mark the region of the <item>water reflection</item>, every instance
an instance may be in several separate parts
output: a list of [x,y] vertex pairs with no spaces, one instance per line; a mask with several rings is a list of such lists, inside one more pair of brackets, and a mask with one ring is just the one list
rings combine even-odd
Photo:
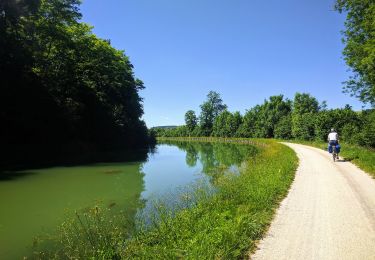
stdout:
[[144,174],[145,189],[142,193],[142,198],[147,199],[159,196],[162,194],[169,194],[169,197],[173,197],[177,193],[176,188],[184,187],[200,180],[202,182],[208,182],[215,185],[217,179],[223,174],[230,172],[238,173],[240,168],[243,167],[245,159],[249,158],[255,155],[257,151],[255,147],[248,145],[243,145],[228,143],[210,143],[188,142],[165,141],[158,144],[156,153],[149,157],[148,161],[142,165],[142,170]]
[[[142,193],[142,197],[145,201],[144,208],[138,210],[137,217],[149,222],[151,218],[155,217],[155,204],[164,206],[172,210],[177,209],[182,205],[188,206],[194,204],[194,190],[203,189],[209,194],[214,193],[216,189],[215,185],[222,175],[227,174],[238,174],[241,168],[245,166],[247,160],[256,154],[257,150],[254,146],[228,143],[210,143],[188,142],[164,141],[158,144],[156,152],[143,164],[142,169],[144,176],[145,189]],[[189,198],[189,201],[184,200],[187,194]]]
[[171,146],[176,146],[182,151],[186,153],[185,159],[186,163],[189,167],[195,167],[199,159],[199,161],[203,167],[202,172],[205,173],[210,173],[214,169],[218,167],[228,167],[235,166],[240,167],[241,163],[247,158],[254,156],[258,150],[254,146],[246,145],[242,145],[230,143],[211,143],[189,142],[167,141],[160,143]]
[[19,259],[33,251],[31,245],[34,237],[46,233],[50,234],[55,232],[57,226],[63,222],[67,212],[77,211],[82,214],[89,211],[96,205],[106,208],[111,215],[122,214],[129,220],[128,225],[132,227],[135,216],[152,208],[153,199],[163,198],[170,205],[176,205],[181,199],[181,195],[200,183],[205,183],[208,189],[214,187],[218,177],[229,171],[237,172],[245,160],[257,153],[253,146],[224,143],[172,142],[164,142],[157,145],[157,150],[146,150],[134,152],[130,154],[126,152],[111,156],[111,162],[79,166],[59,167],[10,172],[4,173],[0,179],[0,205],[3,210],[0,215],[0,259]]

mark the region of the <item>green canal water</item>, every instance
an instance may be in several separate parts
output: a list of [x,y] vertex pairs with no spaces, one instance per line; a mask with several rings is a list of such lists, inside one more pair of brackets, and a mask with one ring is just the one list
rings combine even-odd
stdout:
[[155,150],[144,155],[141,160],[136,160],[128,162],[106,163],[69,167],[57,167],[42,169],[35,169],[9,173],[0,175],[0,259],[21,259],[32,254],[33,248],[36,238],[54,233],[59,224],[76,211],[84,211],[98,205],[110,208],[114,211],[119,210],[131,212],[138,212],[152,199],[191,184],[203,178],[209,182],[215,177],[211,174],[218,168],[235,173],[240,172],[241,167],[245,167],[245,159],[255,154],[256,148],[247,145],[212,143],[169,142],[158,144]]

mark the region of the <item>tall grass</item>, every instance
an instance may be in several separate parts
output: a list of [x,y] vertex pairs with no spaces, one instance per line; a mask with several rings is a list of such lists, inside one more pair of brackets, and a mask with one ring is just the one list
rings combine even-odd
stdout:
[[[69,240],[80,241],[84,244],[78,247],[72,242],[62,250],[55,254],[56,258],[111,258],[136,259],[233,259],[245,257],[250,251],[254,250],[256,243],[265,233],[281,200],[285,197],[292,182],[297,165],[297,157],[291,149],[274,141],[254,140],[260,143],[258,155],[249,159],[247,163],[248,167],[239,174],[220,174],[219,178],[215,179],[215,191],[208,189],[203,185],[198,186],[194,189],[180,195],[179,200],[179,206],[172,210],[162,201],[155,204],[155,210],[147,222],[144,217],[140,219],[130,236],[125,227],[118,224],[111,226],[103,219],[96,220],[100,211],[91,211],[91,217],[81,222],[79,218],[73,221],[74,225],[70,225],[63,230],[68,231],[64,237],[63,243]],[[101,237],[98,242],[92,243],[93,237]],[[92,227],[90,223],[94,223],[100,228]]]
[[86,259],[91,257],[97,259],[121,259],[119,252],[125,248],[125,243],[130,234],[134,232],[134,223],[129,214],[121,213],[114,214],[111,210],[104,207],[95,206],[86,212],[81,213],[75,212],[74,217],[70,217],[59,226],[57,231],[57,235],[50,235],[46,240],[46,237],[33,246],[35,247],[33,258],[40,259]]

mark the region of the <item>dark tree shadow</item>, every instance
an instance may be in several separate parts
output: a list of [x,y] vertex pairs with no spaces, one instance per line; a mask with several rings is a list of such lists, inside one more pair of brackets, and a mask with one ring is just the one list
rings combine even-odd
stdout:
[[0,171],[0,182],[3,181],[11,181],[20,178],[28,176],[35,175],[36,173],[37,172],[29,171]]

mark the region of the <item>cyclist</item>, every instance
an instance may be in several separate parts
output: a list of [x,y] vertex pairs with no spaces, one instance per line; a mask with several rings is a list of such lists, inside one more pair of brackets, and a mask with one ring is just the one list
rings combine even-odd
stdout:
[[331,127],[331,130],[329,134],[328,133],[328,138],[327,138],[329,145],[329,146],[333,147],[331,146],[336,146],[338,144],[339,138],[338,134],[333,127],[332,129]]

